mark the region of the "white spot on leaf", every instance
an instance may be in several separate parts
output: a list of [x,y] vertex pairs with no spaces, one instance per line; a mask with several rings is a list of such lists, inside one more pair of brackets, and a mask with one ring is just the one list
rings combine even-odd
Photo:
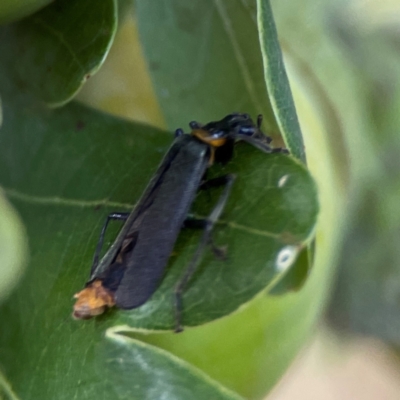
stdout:
[[298,247],[289,245],[283,248],[278,254],[275,265],[277,270],[280,272],[284,272],[285,271],[291,266],[292,266],[295,261],[297,257],[298,251]]
[[289,175],[285,175],[281,177],[278,182],[278,187],[281,188],[285,185],[289,177]]

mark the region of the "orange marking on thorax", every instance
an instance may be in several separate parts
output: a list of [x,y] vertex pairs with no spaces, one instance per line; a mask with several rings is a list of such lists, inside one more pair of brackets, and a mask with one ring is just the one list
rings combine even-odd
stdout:
[[195,129],[193,130],[192,130],[191,134],[203,142],[209,144],[214,147],[218,147],[222,146],[226,143],[227,139],[225,138],[214,138],[210,135],[208,131],[201,129]]

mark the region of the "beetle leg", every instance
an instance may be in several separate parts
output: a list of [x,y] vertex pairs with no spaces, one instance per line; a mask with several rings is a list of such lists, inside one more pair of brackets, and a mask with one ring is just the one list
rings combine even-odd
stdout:
[[93,262],[91,269],[91,276],[98,264],[99,258],[100,253],[103,245],[105,235],[108,225],[111,220],[117,220],[126,221],[130,213],[122,212],[113,212],[108,215],[104,224],[102,228],[97,246],[95,252]]
[[272,148],[272,152],[271,150],[272,153],[277,153],[290,154],[289,150],[285,148]]
[[[184,221],[183,228],[196,229],[202,229],[202,230],[206,228],[208,221],[206,218],[198,218],[190,216],[188,216],[188,218]],[[226,260],[226,256],[227,250],[226,246],[218,246],[214,243],[211,233],[207,244],[210,245],[211,249],[214,253],[215,257],[221,260]]]
[[214,208],[206,219],[202,237],[192,259],[175,288],[174,296],[175,304],[175,332],[180,332],[183,330],[182,323],[182,294],[187,285],[187,284],[193,275],[204,251],[205,246],[209,243],[212,230],[215,224],[219,218],[224,208],[229,196],[235,177],[234,175],[230,174],[216,179],[220,181],[225,180],[225,188]]
[[229,175],[225,175],[210,179],[209,179],[200,184],[199,189],[200,190],[207,190],[211,188],[219,187],[223,186],[227,184],[227,180]]

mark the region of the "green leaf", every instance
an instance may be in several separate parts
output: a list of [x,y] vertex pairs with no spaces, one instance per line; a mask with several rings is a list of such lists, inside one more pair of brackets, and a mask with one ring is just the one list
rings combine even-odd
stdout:
[[270,97],[272,106],[280,131],[291,154],[304,163],[306,158],[301,130],[297,117],[295,107],[283,61],[281,49],[279,44],[275,25],[269,0],[257,0],[259,33],[264,66],[265,79]]
[[248,112],[254,117],[258,114],[263,114],[266,128],[269,133],[277,135],[278,131],[264,83],[262,60],[259,45],[255,10],[251,3],[235,0],[224,1],[184,0],[156,0],[152,1],[138,0],[136,4],[136,13],[141,41],[158,100],[170,129],[186,125],[189,118],[204,122],[217,119],[233,111]]
[[113,40],[117,23],[116,4],[114,0],[105,0],[100,2],[96,0],[60,0],[28,18],[3,28],[0,32],[1,48],[0,53],[13,63],[15,80],[19,82],[20,87],[28,88],[38,98],[52,106],[59,106],[69,101],[79,90],[86,80],[98,70],[107,55]]
[[[141,400],[163,399],[167,394],[168,398],[179,400],[195,399],[202,400],[206,399],[225,400],[238,400],[242,398],[219,385],[204,374],[187,363],[158,348],[127,337],[118,328],[114,330],[109,329],[106,336],[107,340],[103,349],[105,356],[106,371],[109,381],[113,387],[118,398],[127,398],[131,396]],[[132,376],[139,384],[132,387]]]

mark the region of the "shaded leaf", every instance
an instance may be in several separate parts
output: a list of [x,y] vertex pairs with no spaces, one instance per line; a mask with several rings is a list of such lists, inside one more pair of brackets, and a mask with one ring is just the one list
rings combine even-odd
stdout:
[[0,52],[14,64],[15,79],[21,88],[27,88],[36,96],[43,101],[53,106],[59,106],[70,100],[77,92],[85,81],[96,72],[103,62],[108,52],[114,37],[117,22],[116,5],[115,0],[106,0],[99,2],[95,0],[60,0],[47,7],[30,17],[1,29],[0,34],[1,45]]
[[254,117],[258,114],[264,114],[267,131],[277,136],[278,132],[264,84],[262,61],[259,46],[254,4],[236,0],[223,1],[197,0],[188,2],[183,0],[153,1],[137,0],[136,5],[136,13],[141,41],[160,106],[170,129],[186,125],[189,118],[204,122],[217,119],[233,111],[248,112]]

